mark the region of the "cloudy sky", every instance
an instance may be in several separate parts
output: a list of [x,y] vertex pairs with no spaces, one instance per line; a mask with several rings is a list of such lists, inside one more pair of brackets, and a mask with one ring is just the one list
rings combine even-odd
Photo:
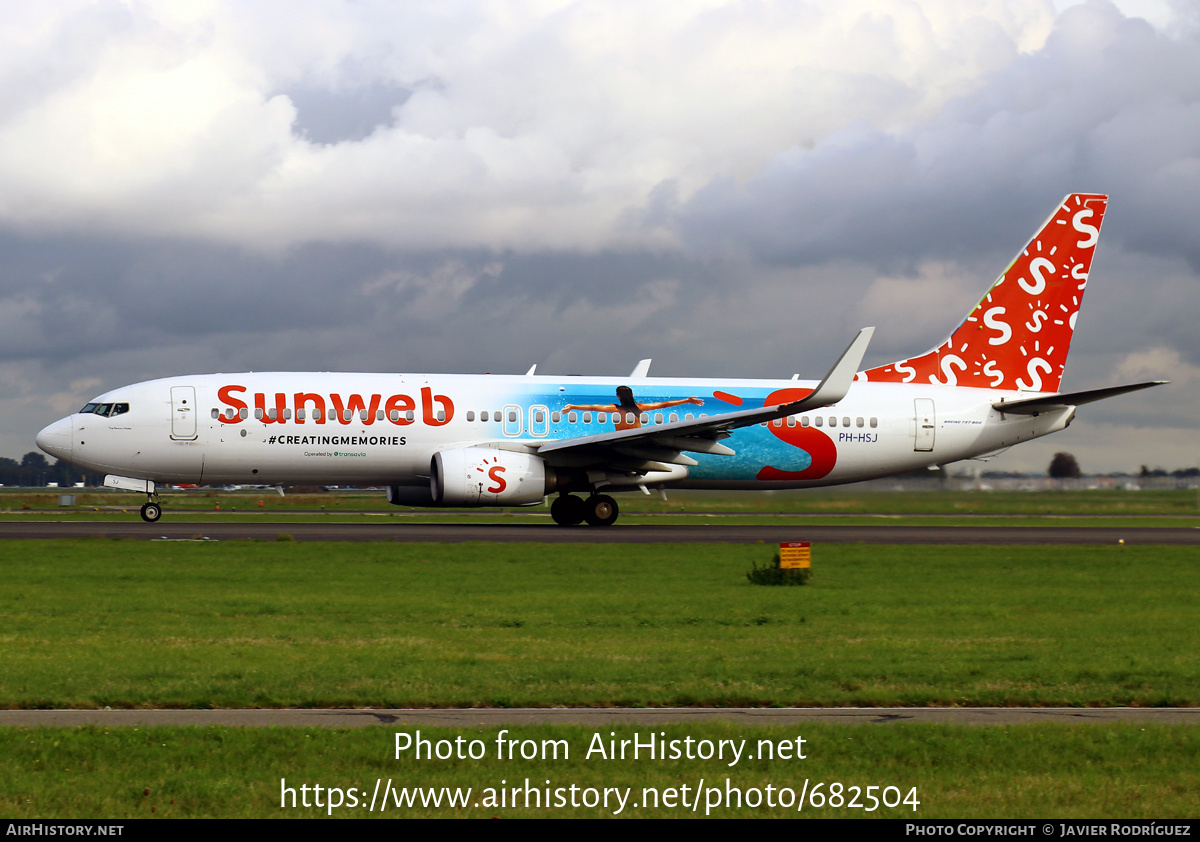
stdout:
[[61,0],[5,4],[0,53],[0,456],[33,451],[36,431],[104,390],[135,381],[194,372],[289,369],[452,372],[627,373],[639,358],[653,357],[655,375],[819,377],[861,325],[878,325],[867,365],[914,355],[942,341],[1066,192],[1108,192],[1111,200],[1063,386],[1070,391],[1144,379],[1172,379],[1173,385],[1083,408],[1070,430],[992,460],[996,470],[1043,470],[1056,449],[1074,452],[1086,472],[1197,465],[1200,375],[1200,17],[1192,0],[776,0],[687,0],[658,4],[620,0],[255,1]]

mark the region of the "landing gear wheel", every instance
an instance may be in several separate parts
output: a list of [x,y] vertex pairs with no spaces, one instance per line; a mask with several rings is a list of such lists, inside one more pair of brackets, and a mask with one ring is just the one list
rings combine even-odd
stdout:
[[140,514],[143,520],[150,523],[156,522],[160,519],[162,512],[160,505],[153,502],[148,502],[141,507]]
[[588,524],[594,526],[608,526],[613,524],[617,519],[619,511],[618,505],[612,497],[605,495],[594,495],[585,502],[584,517]]
[[551,515],[556,523],[563,526],[573,526],[582,523],[585,517],[585,505],[583,500],[572,495],[562,495],[554,500],[551,506]]

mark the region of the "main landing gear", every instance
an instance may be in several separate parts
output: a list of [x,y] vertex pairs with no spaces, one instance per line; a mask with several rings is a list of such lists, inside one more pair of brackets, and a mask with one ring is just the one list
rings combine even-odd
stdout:
[[555,499],[551,506],[551,515],[556,523],[563,526],[577,525],[585,521],[591,526],[609,526],[617,520],[619,508],[615,500],[607,495],[593,495],[585,500],[569,494],[564,494]]

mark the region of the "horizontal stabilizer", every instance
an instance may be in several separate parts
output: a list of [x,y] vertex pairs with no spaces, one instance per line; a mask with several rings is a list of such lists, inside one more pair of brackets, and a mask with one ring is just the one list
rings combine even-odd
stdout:
[[1080,405],[1164,384],[1170,381],[1150,381],[1140,383],[1079,392],[1058,394],[1024,400],[995,402],[992,407],[1005,413],[1031,415]]

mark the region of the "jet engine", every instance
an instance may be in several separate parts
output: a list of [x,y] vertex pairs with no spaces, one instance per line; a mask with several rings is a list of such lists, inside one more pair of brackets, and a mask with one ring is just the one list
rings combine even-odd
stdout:
[[435,506],[506,506],[539,504],[555,485],[554,472],[536,455],[481,446],[474,446],[437,452],[432,459],[430,488]]
[[387,499],[389,503],[399,506],[430,507],[439,505],[433,500],[429,484],[418,486],[408,486],[392,485],[387,488]]

